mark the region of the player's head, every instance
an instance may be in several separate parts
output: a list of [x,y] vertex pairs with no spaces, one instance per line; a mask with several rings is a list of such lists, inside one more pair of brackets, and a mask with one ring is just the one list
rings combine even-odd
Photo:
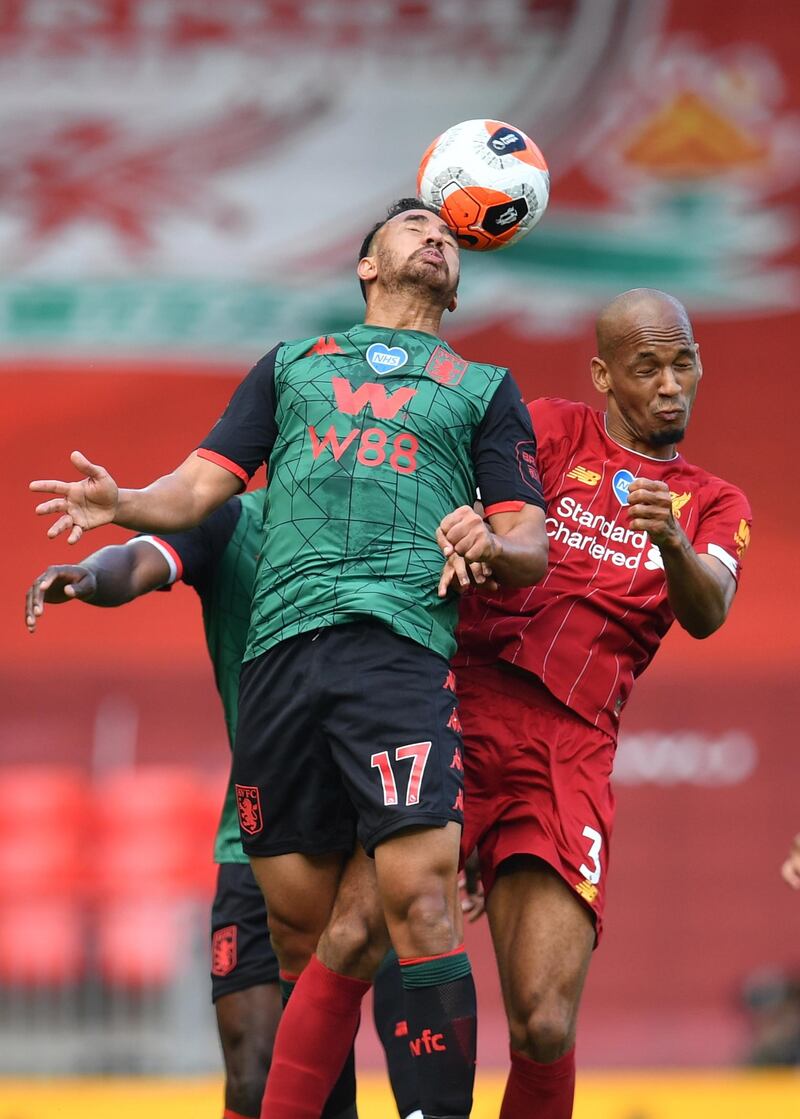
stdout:
[[698,349],[686,308],[671,295],[654,289],[640,288],[622,293],[604,308],[596,322],[598,355],[592,360],[592,376],[596,388],[607,396],[609,413],[633,439],[655,449],[674,445],[684,437],[702,369]]
[[414,288],[429,294],[432,300],[451,310],[455,310],[459,273],[459,248],[455,235],[435,210],[417,198],[402,198],[388,208],[386,217],[375,223],[366,235],[359,251],[357,270],[362,293],[368,304],[372,290],[379,286],[385,291],[398,291]]

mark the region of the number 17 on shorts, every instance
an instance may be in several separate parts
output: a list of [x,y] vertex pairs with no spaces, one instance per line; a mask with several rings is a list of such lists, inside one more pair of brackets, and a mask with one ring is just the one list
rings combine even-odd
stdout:
[[[432,744],[430,740],[425,742],[413,743],[397,747],[394,752],[394,760],[391,759],[388,751],[381,751],[371,755],[371,766],[379,771],[382,788],[384,805],[398,805],[398,784],[401,788],[405,779],[405,806],[417,805],[420,800],[421,789]],[[399,772],[396,777],[392,762]]]

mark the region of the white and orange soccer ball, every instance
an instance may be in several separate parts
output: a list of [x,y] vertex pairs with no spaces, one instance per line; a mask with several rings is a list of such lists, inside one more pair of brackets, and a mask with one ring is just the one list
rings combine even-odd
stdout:
[[499,120],[467,120],[450,127],[432,142],[422,157],[417,178],[417,194],[425,203],[438,209],[442,217],[455,232],[462,248],[483,251],[500,249],[520,240],[539,222],[547,206],[549,195],[549,172],[541,152],[531,139],[517,127]]

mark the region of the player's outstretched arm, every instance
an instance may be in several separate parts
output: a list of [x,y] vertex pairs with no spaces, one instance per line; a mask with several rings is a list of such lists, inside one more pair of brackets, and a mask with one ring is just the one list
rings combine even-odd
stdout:
[[26,593],[25,620],[29,632],[34,633],[39,619],[44,612],[45,604],[61,604],[72,601],[83,601],[98,607],[113,607],[121,605],[162,586],[169,580],[170,572],[167,561],[159,550],[144,540],[136,540],[128,544],[109,546],[94,553],[77,565],[52,565],[36,578]]
[[698,554],[674,519],[670,492],[667,483],[638,478],[630,484],[627,510],[631,529],[635,531],[645,531],[659,550],[663,561],[669,602],[677,620],[690,635],[699,639],[709,636],[724,623],[735,594],[736,584],[734,577],[724,564],[712,556]]
[[464,505],[442,519],[437,532],[437,541],[446,559],[455,554],[460,556],[469,563],[482,563],[488,566],[497,580],[502,584],[510,586],[528,586],[537,582],[546,572],[548,552],[548,541],[545,528],[543,510],[537,506],[525,504],[520,510],[491,514],[486,522],[474,508]]
[[57,495],[35,507],[38,515],[60,514],[46,534],[52,538],[68,531],[67,543],[73,544],[79,541],[84,532],[111,522],[139,531],[166,532],[182,531],[198,524],[215,509],[241,489],[241,482],[236,475],[194,452],[174,471],[142,489],[120,489],[105,469],[92,463],[79,452],[72,452],[71,462],[85,477],[80,481],[37,480],[30,483],[32,491]]

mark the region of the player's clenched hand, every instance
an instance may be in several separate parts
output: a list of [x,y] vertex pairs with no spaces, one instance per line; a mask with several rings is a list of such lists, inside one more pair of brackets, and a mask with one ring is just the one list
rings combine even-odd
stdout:
[[784,862],[781,869],[781,873],[784,880],[795,889],[800,889],[800,834],[794,838],[793,844],[788,857]]
[[486,563],[468,563],[456,553],[452,553],[448,558],[443,566],[438,589],[438,597],[445,597],[451,589],[460,593],[473,585],[480,586],[487,590],[495,591],[499,589],[498,583],[493,579],[491,569]]
[[672,502],[668,485],[661,481],[653,481],[642,478],[636,478],[629,484],[627,512],[630,529],[647,532],[652,542],[658,546],[678,543],[680,539],[679,531],[673,517]]
[[461,506],[443,518],[435,536],[445,558],[457,553],[469,562],[481,562],[490,564],[497,552],[496,539],[481,515],[473,507]]
[[60,604],[74,599],[78,600],[90,598],[94,594],[96,587],[96,578],[92,571],[79,565],[54,565],[38,576],[26,593],[25,616],[26,626],[31,633],[35,632],[37,620],[43,613],[45,603]]
[[37,506],[35,512],[39,515],[62,514],[48,530],[48,537],[53,538],[69,530],[68,544],[78,543],[84,531],[113,521],[118,506],[118,488],[113,479],[103,467],[93,464],[76,450],[70,457],[72,463],[86,478],[77,482],[66,482],[54,480],[37,480],[30,483],[30,489],[37,492],[50,493],[58,496]]

